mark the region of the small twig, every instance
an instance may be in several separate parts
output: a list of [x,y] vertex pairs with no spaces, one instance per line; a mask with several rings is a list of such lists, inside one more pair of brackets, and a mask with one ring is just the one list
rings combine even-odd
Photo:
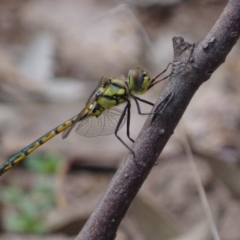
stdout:
[[204,40],[195,45],[194,50],[192,45],[186,42],[180,37],[173,37],[174,57],[173,70],[171,76],[156,105],[157,107],[167,95],[172,93],[173,97],[166,107],[159,114],[155,115],[155,120],[151,123],[152,114],[150,115],[133,147],[138,165],[135,164],[131,155],[123,162],[108,188],[107,192],[92,215],[90,217],[86,224],[76,239],[79,240],[111,240],[115,238],[117,229],[119,225],[130,205],[164,147],[173,133],[176,126],[181,118],[191,99],[201,84],[205,81],[210,78],[211,74],[223,63],[226,57],[238,39],[240,32],[240,0],[231,0],[226,7],[218,20]]
[[196,162],[194,158],[193,153],[191,149],[190,143],[188,140],[184,124],[182,123],[184,122],[180,122],[181,130],[183,134],[182,135],[182,142],[184,146],[188,160],[189,160],[190,166],[194,175],[194,178],[203,207],[204,211],[205,211],[206,219],[211,230],[212,235],[214,240],[220,240],[220,238],[214,219],[209,203],[207,198],[206,193],[202,184],[199,172],[197,168]]

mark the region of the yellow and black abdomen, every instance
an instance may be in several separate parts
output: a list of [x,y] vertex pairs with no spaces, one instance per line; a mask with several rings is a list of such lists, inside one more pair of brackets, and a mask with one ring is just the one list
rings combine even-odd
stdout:
[[4,163],[0,166],[0,176],[5,172],[7,171],[15,165],[17,164],[26,158],[26,156],[27,156],[38,148],[43,144],[48,141],[52,138],[58,134],[62,132],[68,128],[74,123],[78,116],[78,115],[72,118],[60,125],[50,131],[26,147],[16,154],[10,158]]

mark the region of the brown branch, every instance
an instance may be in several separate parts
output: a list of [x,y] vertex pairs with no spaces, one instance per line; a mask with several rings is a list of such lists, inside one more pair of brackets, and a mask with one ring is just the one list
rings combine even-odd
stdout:
[[[220,17],[204,40],[195,45],[192,45],[186,42],[180,37],[173,38],[174,56],[172,75],[161,95],[156,105],[155,111],[160,112],[154,116],[150,115],[141,132],[133,148],[136,155],[135,159],[138,164],[133,161],[132,155],[129,155],[120,167],[108,188],[107,192],[76,239],[81,240],[111,240],[115,238],[117,229],[128,208],[150,171],[159,155],[168,141],[194,94],[202,83],[208,79],[211,75],[224,61],[226,57],[238,39],[240,32],[240,0],[230,0]],[[160,104],[169,93],[173,94],[171,99],[167,106],[160,111]]]

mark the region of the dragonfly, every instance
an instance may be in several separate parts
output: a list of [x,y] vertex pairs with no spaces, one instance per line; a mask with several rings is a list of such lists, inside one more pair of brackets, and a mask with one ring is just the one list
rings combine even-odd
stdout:
[[[167,68],[162,72],[152,79],[149,74],[149,73],[139,68],[130,69],[127,78],[124,80],[117,78],[110,78],[102,77],[97,86],[90,96],[85,106],[81,112],[48,132],[18,152],[1,165],[0,166],[0,176],[2,175],[14,166],[22,161],[31,153],[58,134],[62,132],[62,139],[66,138],[77,123],[78,125],[75,131],[80,135],[88,137],[92,137],[109,135],[114,133],[118,140],[134,155],[134,151],[122,140],[118,134],[119,131],[127,121],[127,136],[130,141],[135,142],[130,136],[130,119],[131,99],[134,99],[139,115],[148,115],[153,113],[142,113],[140,106],[139,101],[153,106],[153,103],[135,96],[144,93],[150,89],[159,82],[169,77],[169,75],[159,80],[156,80],[165,72],[166,72],[170,64],[168,64]],[[126,102],[124,109],[120,110],[114,107]]]

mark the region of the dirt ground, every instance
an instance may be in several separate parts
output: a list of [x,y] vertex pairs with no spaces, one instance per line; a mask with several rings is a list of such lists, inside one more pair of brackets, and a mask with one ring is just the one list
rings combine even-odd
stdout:
[[[154,76],[161,72],[173,60],[172,37],[180,35],[190,42],[195,43],[202,40],[212,27],[228,1],[214,0],[131,1],[57,0],[44,0],[40,1],[26,0],[0,0],[0,155],[1,163],[47,132],[80,112],[102,76],[122,78],[128,74],[128,70],[137,66],[146,70]],[[213,239],[205,211],[196,186],[196,174],[191,167],[185,143],[188,138],[199,174],[220,236],[222,240],[240,240],[240,203],[240,172],[239,168],[240,154],[240,81],[240,46],[238,42],[227,58],[225,62],[199,90],[194,97],[176,130],[129,210],[118,231],[117,240],[137,239],[141,240],[188,239]],[[125,148],[113,135],[93,138],[85,138],[73,132],[63,141],[61,134],[45,144],[33,154],[32,163],[37,158],[50,154],[55,154],[62,160],[54,174],[49,174],[34,170],[21,163],[0,178],[0,239],[73,239],[84,224],[105,192],[110,181],[127,152]],[[138,115],[134,106],[131,117],[131,135],[135,140],[146,118]],[[144,99],[155,102],[165,83],[161,83],[144,95]],[[120,134],[128,144],[125,127],[122,127]],[[142,109],[146,112],[152,109],[143,104]]]

